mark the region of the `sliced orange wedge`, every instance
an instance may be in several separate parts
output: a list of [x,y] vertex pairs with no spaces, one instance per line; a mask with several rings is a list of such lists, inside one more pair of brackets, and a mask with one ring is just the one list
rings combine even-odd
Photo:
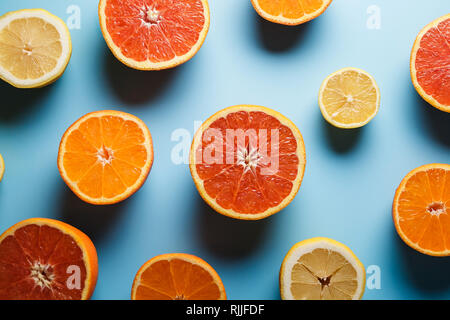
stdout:
[[129,67],[141,70],[157,70],[175,67],[191,59],[202,46],[208,32],[210,22],[208,0],[154,0],[150,1],[138,0],[99,0],[99,16],[101,29],[106,42],[116,58]]
[[0,300],[85,300],[90,298],[96,285],[98,270],[98,262],[96,250],[91,240],[81,231],[65,223],[55,220],[43,218],[32,218],[20,222],[11,227],[0,236]]
[[407,245],[420,252],[428,255],[437,256],[450,256],[450,164],[428,164],[412,170],[401,182],[396,192],[393,204],[393,218],[396,229],[399,235]]
[[410,63],[411,78],[414,86],[423,99],[436,108],[446,112],[450,112],[450,30],[450,13],[433,21],[422,29],[415,40],[411,54]]
[[252,4],[259,15],[265,19],[272,22],[287,25],[298,25],[311,20],[321,15],[328,7],[331,4],[332,0],[252,0]]
[[139,270],[135,278],[133,283],[131,296],[132,300],[226,300],[226,295],[224,286],[217,272],[205,261],[193,255],[175,253],[177,254],[166,254],[155,257],[144,264]]
[[233,218],[247,220],[256,220],[268,217],[278,212],[287,206],[295,197],[300,187],[303,177],[306,163],[305,148],[301,133],[292,121],[276,111],[260,106],[240,105],[227,108],[218,112],[205,121],[195,135],[190,154],[190,170],[195,184],[201,196],[213,209],[222,214]]
[[123,112],[107,110],[89,113],[74,123],[65,133],[60,144],[58,159],[58,166],[62,177],[66,183],[78,197],[91,204],[112,204],[124,200],[136,192],[146,180],[153,163],[153,148],[151,135],[143,121],[132,115]]

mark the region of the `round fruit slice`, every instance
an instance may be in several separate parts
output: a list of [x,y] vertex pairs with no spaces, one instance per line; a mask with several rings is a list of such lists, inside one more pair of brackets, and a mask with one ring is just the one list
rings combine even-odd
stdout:
[[0,300],[85,300],[90,298],[95,288],[98,271],[97,255],[95,247],[89,238],[79,230],[69,225],[59,221],[42,218],[33,218],[17,223],[0,236]]
[[3,178],[5,170],[5,166],[3,158],[1,154],[0,155],[0,182]]
[[344,68],[332,74],[325,79],[320,89],[319,96],[319,104],[323,117],[332,125],[339,128],[348,129],[362,127],[373,119],[379,110],[380,100],[380,96],[379,89],[373,77],[365,71],[355,68]]
[[131,295],[131,300],[226,300],[226,295],[224,286],[219,276],[213,268],[205,261],[193,255],[175,253],[177,254],[166,254],[155,257],[144,264],[139,270],[134,280]]
[[175,67],[191,59],[198,51],[202,45],[208,32],[210,22],[208,0],[100,0],[99,7],[99,15],[102,32],[107,44],[116,58],[129,67],[141,70],[157,70]]
[[282,300],[357,300],[362,298],[365,286],[365,270],[363,265],[350,249],[346,246],[332,239],[318,237],[302,241],[293,246],[287,254],[283,261],[280,272],[280,289]]
[[106,110],[90,113],[77,120],[64,134],[59,148],[58,167],[63,179],[76,195],[88,203],[104,205],[117,203],[127,198],[136,192],[146,180],[153,163],[153,148],[151,135],[147,127],[141,120],[134,116],[123,112]]
[[14,86],[20,88],[36,88],[45,86],[57,80],[64,72],[70,60],[72,49],[71,39],[69,31],[65,24],[61,19],[42,9],[26,9],[24,10],[10,12],[0,17],[0,78]]
[[416,250],[427,255],[438,256],[450,256],[450,165],[446,164],[428,164],[415,169],[408,174],[402,181],[396,192],[393,204],[393,218],[396,229],[399,235],[407,245]]
[[304,142],[301,133],[291,121],[276,111],[260,106],[239,105],[221,110],[205,121],[195,135],[190,154],[190,168],[193,179],[198,190],[203,199],[214,209],[221,214],[238,219],[251,220],[261,219],[276,213],[285,207],[293,200],[299,189],[302,181],[306,162]]
[[426,26],[418,35],[413,46],[410,62],[410,68],[412,81],[418,93],[428,102],[435,107],[446,112],[450,112],[450,13],[444,16],[435,20]]
[[321,15],[328,7],[331,4],[332,0],[252,0],[252,3],[255,9],[260,16],[269,21],[285,25],[298,25],[311,20]]

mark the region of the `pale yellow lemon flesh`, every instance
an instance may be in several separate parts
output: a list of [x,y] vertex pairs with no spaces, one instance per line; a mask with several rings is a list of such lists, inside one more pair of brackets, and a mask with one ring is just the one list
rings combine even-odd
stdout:
[[325,119],[334,126],[341,128],[353,128],[362,127],[375,117],[378,111],[380,103],[380,96],[379,89],[373,77],[365,71],[355,68],[345,68],[332,74],[325,79],[320,89],[319,96],[319,103],[320,109]]
[[69,61],[71,53],[71,43],[70,34],[64,22],[55,16],[44,10],[38,9],[28,9],[8,13],[0,18],[0,77],[14,86],[21,88],[32,88],[41,87],[51,83],[61,76],[65,69]]

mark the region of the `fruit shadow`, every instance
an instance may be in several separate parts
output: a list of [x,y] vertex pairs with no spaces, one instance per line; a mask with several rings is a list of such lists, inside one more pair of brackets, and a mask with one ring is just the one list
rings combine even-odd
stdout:
[[398,235],[394,227],[393,229],[393,234],[395,245],[395,255],[402,264],[402,272],[407,276],[408,281],[424,291],[438,293],[448,290],[450,286],[450,257],[435,257],[426,255],[418,252],[407,245],[403,241]]
[[120,62],[111,52],[108,48],[105,48],[104,56],[102,56],[104,71],[105,76],[109,85],[120,100],[121,100],[128,106],[132,106],[141,105],[157,98],[163,94],[182,66],[179,66],[175,68],[158,71],[142,71],[133,69]]
[[125,204],[126,200],[117,204],[104,206],[88,204],[77,197],[66,185],[62,185],[63,191],[61,208],[60,209],[60,216],[61,220],[79,229],[89,236],[96,245],[106,238],[107,236],[117,223],[121,215],[125,210]]
[[364,127],[352,129],[343,129],[335,127],[328,123],[319,112],[322,124],[322,128],[324,133],[325,138],[329,145],[335,152],[340,154],[344,154],[352,150],[356,146],[362,135]]
[[450,114],[435,108],[426,101],[412,88],[414,97],[413,103],[414,103],[417,110],[418,115],[418,119],[421,121],[427,132],[429,132],[432,138],[445,146],[450,148]]
[[239,259],[250,255],[263,245],[264,239],[269,227],[276,215],[259,221],[247,221],[230,218],[222,215],[214,210],[196,193],[196,210],[198,217],[198,236],[201,243],[213,254],[223,259],[231,261]]
[[42,99],[49,94],[56,84],[52,84],[42,88],[30,89],[22,89],[16,88],[7,83],[0,80],[0,97],[2,97],[3,101],[0,107],[0,122],[8,123],[17,121],[21,118],[23,118],[32,113]]
[[313,22],[312,21],[296,26],[286,26],[268,21],[259,16],[252,7],[253,20],[255,21],[257,31],[257,35],[263,47],[271,52],[277,53],[281,53],[292,48],[303,38]]

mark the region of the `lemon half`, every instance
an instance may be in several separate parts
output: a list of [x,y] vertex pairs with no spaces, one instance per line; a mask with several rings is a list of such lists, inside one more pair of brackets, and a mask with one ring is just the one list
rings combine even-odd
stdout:
[[45,86],[57,80],[64,72],[71,57],[72,47],[70,33],[65,23],[59,18],[45,10],[41,9],[27,9],[7,13],[0,17],[0,78],[14,86],[20,88],[36,88]]
[[373,119],[378,112],[380,104],[380,92],[377,84],[374,78],[366,72],[360,69],[354,68],[344,68],[332,74],[325,79],[320,89],[319,96],[319,104],[322,114],[326,120],[335,127],[347,129],[362,127]]
[[280,292],[283,300],[357,300],[362,298],[365,286],[365,270],[363,265],[350,249],[346,246],[334,240],[326,238],[313,238],[311,239],[302,241],[293,246],[286,256],[282,264],[280,272]]

